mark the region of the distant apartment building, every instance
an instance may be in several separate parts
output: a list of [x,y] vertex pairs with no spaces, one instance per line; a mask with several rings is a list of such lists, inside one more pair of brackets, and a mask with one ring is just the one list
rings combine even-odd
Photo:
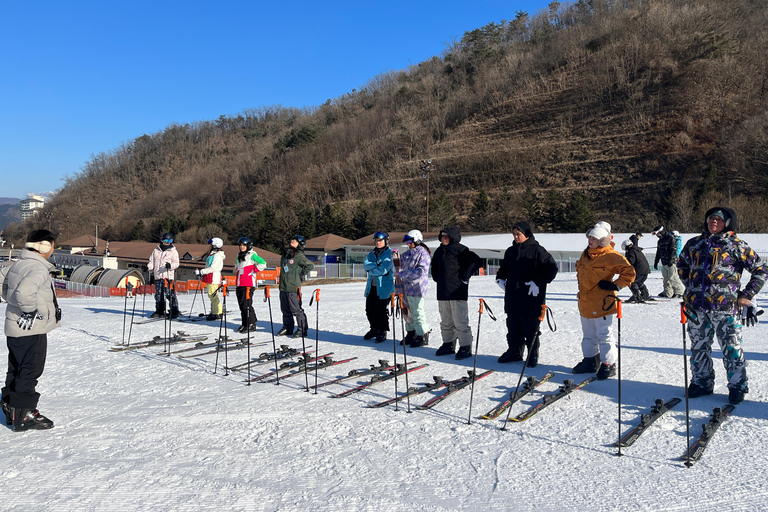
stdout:
[[29,194],[27,198],[20,201],[21,211],[21,218],[22,222],[31,217],[35,214],[37,210],[41,209],[44,205],[44,201],[43,197],[35,195]]

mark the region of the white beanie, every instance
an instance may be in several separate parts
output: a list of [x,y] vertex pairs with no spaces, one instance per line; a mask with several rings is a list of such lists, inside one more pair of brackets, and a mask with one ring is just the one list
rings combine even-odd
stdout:
[[591,237],[595,238],[599,240],[599,246],[604,247],[610,245],[612,236],[610,232],[610,225],[606,222],[599,222],[587,233],[587,237]]

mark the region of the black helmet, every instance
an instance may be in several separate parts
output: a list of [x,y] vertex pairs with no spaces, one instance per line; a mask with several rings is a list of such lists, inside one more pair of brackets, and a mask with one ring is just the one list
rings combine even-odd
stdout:
[[374,241],[379,240],[384,240],[386,245],[388,245],[389,241],[389,236],[387,232],[385,231],[377,231],[374,235],[373,237]]
[[164,234],[163,234],[161,238],[161,241],[166,244],[170,244],[173,242],[174,238],[172,233],[168,232]]
[[296,240],[298,243],[298,249],[303,250],[304,250],[306,243],[306,238],[301,235],[296,235],[291,238],[291,240]]
[[247,251],[251,250],[253,246],[253,242],[251,238],[247,237],[241,237],[238,241],[238,245],[245,245],[247,249],[246,248]]

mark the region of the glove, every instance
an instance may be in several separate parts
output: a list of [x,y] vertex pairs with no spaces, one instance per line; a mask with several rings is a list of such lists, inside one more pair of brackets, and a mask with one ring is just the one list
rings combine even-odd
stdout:
[[504,291],[505,291],[506,287],[506,280],[502,279],[496,279],[496,282],[499,287]]
[[530,295],[534,297],[537,297],[539,293],[539,287],[532,281],[531,281],[523,283],[529,286],[529,290],[528,295]]
[[619,291],[619,286],[618,286],[612,282],[607,280],[602,280],[598,282],[598,287],[603,290],[610,291]]
[[152,285],[155,283],[155,278],[153,274],[149,276],[149,284]]
[[197,276],[201,275],[201,273],[200,269],[195,269],[195,275],[199,275]]
[[759,323],[759,319],[757,317],[763,314],[764,310],[760,308],[755,304],[751,304],[748,306],[743,306],[742,311],[743,322],[746,327],[751,327]]
[[36,319],[43,319],[43,316],[36,310],[29,313],[22,313],[17,320],[17,324],[21,329],[26,330],[31,330],[34,324]]
[[165,264],[165,268],[170,270],[171,268],[171,264],[170,262],[166,262]]
[[656,264],[658,263],[654,264],[654,270],[658,270],[658,264]]

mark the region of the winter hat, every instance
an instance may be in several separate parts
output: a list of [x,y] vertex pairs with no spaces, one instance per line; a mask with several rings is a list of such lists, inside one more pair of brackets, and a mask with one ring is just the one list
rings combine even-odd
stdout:
[[592,237],[598,239],[600,247],[605,247],[609,245],[612,237],[610,231],[610,225],[606,222],[599,222],[587,233],[587,237]]
[[652,231],[652,235],[660,236],[664,229],[663,225],[659,225]]
[[633,244],[630,240],[626,240],[622,242],[621,247],[622,249],[626,251],[629,246],[630,248]]
[[729,214],[723,210],[722,209],[718,209],[713,211],[708,215],[706,220],[709,221],[710,218],[714,217],[718,217],[722,219],[725,223],[726,227],[728,227],[731,218]]

